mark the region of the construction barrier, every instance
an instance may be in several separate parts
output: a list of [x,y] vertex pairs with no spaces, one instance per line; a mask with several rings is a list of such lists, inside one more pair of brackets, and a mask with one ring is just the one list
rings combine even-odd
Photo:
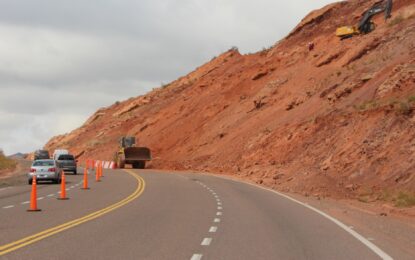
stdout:
[[100,164],[102,165],[103,169],[116,169],[116,165],[115,162],[111,161],[95,161],[95,167],[99,167],[97,166]]

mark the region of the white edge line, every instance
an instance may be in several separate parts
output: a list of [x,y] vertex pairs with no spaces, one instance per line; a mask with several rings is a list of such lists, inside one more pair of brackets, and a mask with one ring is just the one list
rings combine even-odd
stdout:
[[193,255],[190,260],[201,260],[203,255],[201,254],[193,254]]
[[227,178],[222,176],[218,176],[207,174],[204,175],[211,176],[221,178],[240,183],[244,183],[264,190],[274,193],[292,201],[301,205],[317,213],[331,221],[350,234],[358,240],[365,245],[380,257],[385,260],[393,260],[393,258],[374,244],[361,235],[355,231],[351,229],[346,225],[340,221],[333,217],[320,210],[313,207],[307,204],[297,200],[287,195],[274,190],[257,185],[252,183],[236,180],[231,178]]

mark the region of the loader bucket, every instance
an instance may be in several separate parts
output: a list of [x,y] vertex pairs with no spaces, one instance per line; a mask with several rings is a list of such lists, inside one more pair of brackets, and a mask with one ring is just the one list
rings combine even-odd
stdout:
[[127,163],[135,161],[146,161],[151,160],[151,153],[149,148],[145,147],[129,147],[124,149],[125,160]]

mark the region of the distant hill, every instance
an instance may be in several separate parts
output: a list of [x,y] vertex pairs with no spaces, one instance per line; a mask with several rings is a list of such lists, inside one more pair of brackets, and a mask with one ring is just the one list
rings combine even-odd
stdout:
[[22,153],[18,152],[20,153],[16,153],[12,155],[8,156],[9,158],[18,159],[25,159],[27,156],[27,154]]

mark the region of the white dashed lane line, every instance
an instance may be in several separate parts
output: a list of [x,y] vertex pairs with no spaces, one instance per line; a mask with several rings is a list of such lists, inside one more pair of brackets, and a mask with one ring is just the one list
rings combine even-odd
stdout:
[[211,244],[212,240],[212,238],[204,238],[202,242],[201,243],[202,246],[209,246]]
[[45,197],[41,197],[37,198],[37,200],[43,200],[44,198]]
[[10,205],[2,207],[4,209],[12,208],[16,206],[13,205]]
[[217,227],[215,226],[211,226],[209,230],[210,233],[215,233],[217,231]]
[[22,205],[31,203],[29,201],[25,201],[21,203]]
[[[217,204],[217,209],[216,216],[222,216],[223,214],[222,209],[223,211],[222,203],[218,194],[212,189],[203,183],[199,181],[195,182],[205,188],[211,193]],[[205,247],[210,245],[213,239],[212,237],[207,237],[202,240],[201,245],[201,246],[205,246]],[[192,260],[198,260],[202,259],[203,255],[204,254],[196,253],[189,259]],[[211,226],[208,231],[210,234],[215,233],[218,231],[218,226]],[[215,223],[220,223],[221,219],[217,217],[213,219],[214,224]]]
[[201,254],[194,254],[191,258],[191,260],[201,260],[203,255]]
[[56,194],[48,194],[47,197],[51,197],[55,195]]

